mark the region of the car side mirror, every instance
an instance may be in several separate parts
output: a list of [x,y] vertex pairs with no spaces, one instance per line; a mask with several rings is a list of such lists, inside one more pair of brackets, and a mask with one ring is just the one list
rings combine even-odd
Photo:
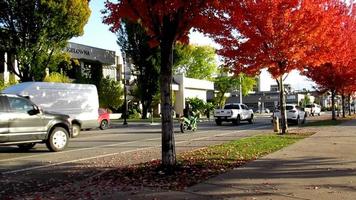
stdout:
[[28,114],[31,115],[36,115],[40,113],[41,113],[40,107],[39,109],[37,106],[33,106],[35,107],[33,109],[28,111]]

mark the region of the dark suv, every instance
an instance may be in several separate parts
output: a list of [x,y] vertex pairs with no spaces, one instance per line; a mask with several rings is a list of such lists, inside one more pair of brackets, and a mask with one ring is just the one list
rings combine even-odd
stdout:
[[61,151],[67,146],[71,133],[71,119],[66,115],[46,112],[41,110],[27,98],[16,95],[8,94],[0,94],[0,145],[18,145],[19,148],[23,150],[28,150],[34,147],[36,143],[45,143],[47,147],[50,151]]

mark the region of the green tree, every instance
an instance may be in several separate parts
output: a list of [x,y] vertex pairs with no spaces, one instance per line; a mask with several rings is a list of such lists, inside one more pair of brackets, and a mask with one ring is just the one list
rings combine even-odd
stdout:
[[102,79],[101,80],[100,85],[98,89],[100,107],[104,108],[115,109],[115,110],[119,108],[124,102],[123,93],[123,89],[120,84],[120,83],[111,79],[107,77]]
[[175,45],[174,54],[174,62],[173,69],[175,74],[180,74],[184,73],[186,77],[191,78],[210,80],[213,79],[212,75],[216,73],[217,69],[216,55],[215,50],[213,47],[208,46],[186,45],[179,43]]
[[66,42],[73,37],[82,35],[84,26],[87,22],[90,15],[89,5],[87,0],[65,0],[61,1],[53,0],[8,0],[0,2],[0,50],[8,52],[19,61],[18,72],[10,61],[8,64],[11,72],[16,74],[22,81],[42,80],[45,74],[45,68],[50,67],[55,68],[60,60],[53,64],[53,57],[61,57],[57,54],[63,54],[62,49],[66,46]]
[[254,77],[250,77],[243,74],[239,74],[238,76],[228,76],[225,70],[226,69],[222,69],[219,76],[215,78],[215,84],[217,88],[218,92],[215,103],[221,108],[224,104],[226,99],[225,96],[226,93],[234,91],[239,90],[240,84],[242,84],[242,96],[246,96],[250,90],[251,92],[253,88],[256,84],[256,80]]
[[147,118],[147,114],[152,104],[153,99],[159,90],[159,66],[160,68],[159,47],[151,48],[149,44],[150,38],[140,24],[137,23],[125,22],[117,32],[118,39],[117,42],[121,48],[128,56],[133,63],[133,75],[136,76],[136,83],[137,87],[135,93],[142,104],[142,117],[143,119]]

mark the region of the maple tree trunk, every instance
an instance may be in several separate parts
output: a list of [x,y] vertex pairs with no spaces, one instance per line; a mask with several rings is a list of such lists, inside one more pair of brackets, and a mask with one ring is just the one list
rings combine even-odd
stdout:
[[171,87],[172,79],[173,45],[173,41],[167,40],[162,40],[160,45],[161,49],[161,75],[160,79],[161,95],[161,105],[162,137],[162,164],[165,170],[169,172],[172,171],[176,163],[175,144],[173,130],[173,124],[171,100]]
[[344,119],[346,117],[345,110],[345,96],[346,95],[342,94],[342,115]]
[[332,95],[331,93],[332,97],[331,98],[332,104],[332,120],[336,120],[335,104],[335,91],[332,91]]
[[281,134],[289,133],[288,132],[287,116],[286,109],[286,101],[284,91],[283,79],[283,75],[282,74],[279,78],[280,90],[280,104],[281,122]]

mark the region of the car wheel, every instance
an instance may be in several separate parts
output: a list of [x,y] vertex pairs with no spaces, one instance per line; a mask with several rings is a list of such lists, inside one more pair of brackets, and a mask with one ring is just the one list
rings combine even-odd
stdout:
[[241,120],[239,114],[235,120],[233,120],[233,124],[235,125],[239,125]]
[[300,118],[299,115],[296,121],[296,125],[300,125]]
[[79,136],[80,135],[80,131],[81,131],[80,125],[76,124],[73,124],[72,127],[72,137],[74,138]]
[[64,150],[68,143],[69,139],[69,135],[67,130],[61,127],[57,127],[53,129],[54,130],[50,133],[49,137],[46,142],[46,145],[49,150],[55,152]]
[[25,144],[20,144],[16,146],[18,146],[20,150],[27,151],[33,148],[36,144],[37,143],[27,143]]
[[100,125],[100,129],[103,130],[107,129],[109,126],[109,124],[107,120],[105,119],[101,121]]
[[251,125],[252,124],[254,123],[254,116],[252,114],[250,118],[248,121]]
[[217,126],[221,126],[222,125],[222,121],[217,119],[218,120],[215,120]]

